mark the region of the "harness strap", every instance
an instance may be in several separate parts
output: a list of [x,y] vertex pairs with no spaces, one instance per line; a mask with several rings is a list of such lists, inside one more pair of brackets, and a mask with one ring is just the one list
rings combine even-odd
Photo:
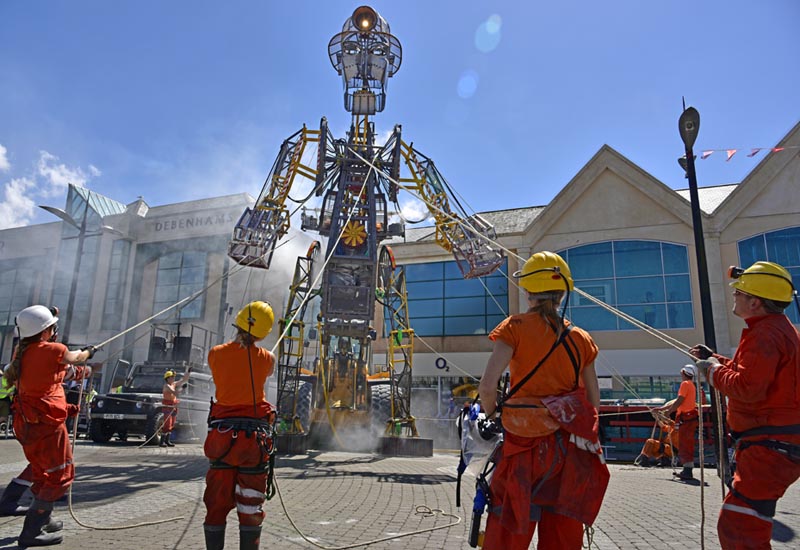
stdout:
[[731,431],[730,434],[733,439],[738,441],[740,439],[747,437],[762,435],[793,435],[800,434],[800,424],[794,424],[796,425],[774,426],[763,426],[740,432]]
[[743,495],[738,491],[732,487],[730,487],[730,492],[735,496],[746,503],[750,507],[761,515],[771,518],[775,516],[777,500],[761,500],[751,499]]
[[581,359],[579,349],[577,348],[577,344],[567,337],[564,337],[564,346],[572,364],[575,375],[575,383],[573,390],[577,389],[579,381]]
[[737,449],[740,451],[752,446],[760,446],[768,448],[780,453],[790,460],[796,461],[800,460],[800,445],[774,440],[761,440],[757,441],[744,441],[738,442]]
[[266,429],[271,430],[273,424],[269,421],[256,418],[246,417],[227,417],[225,418],[209,420],[208,424],[211,428],[222,427],[236,430],[253,431],[259,431],[262,429]]
[[[564,344],[568,334],[572,329],[572,325],[565,325],[561,334],[553,344],[545,356],[528,373],[517,385],[510,389],[508,393],[503,397],[499,407],[501,408],[507,400],[517,392],[539,369],[551,355],[559,345]],[[569,358],[573,361],[573,365],[575,360],[571,353]]]

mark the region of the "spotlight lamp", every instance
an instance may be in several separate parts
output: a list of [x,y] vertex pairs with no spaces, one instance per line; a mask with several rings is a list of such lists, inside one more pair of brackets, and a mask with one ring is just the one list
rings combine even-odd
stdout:
[[364,33],[372,31],[377,21],[378,16],[374,9],[368,6],[361,6],[356,9],[353,14],[351,19],[354,26],[359,32],[364,32]]

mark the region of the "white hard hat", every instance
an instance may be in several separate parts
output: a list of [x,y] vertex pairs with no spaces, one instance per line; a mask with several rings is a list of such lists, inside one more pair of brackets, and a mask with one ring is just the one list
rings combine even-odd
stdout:
[[58,322],[58,317],[54,316],[50,309],[41,305],[34,305],[24,309],[16,316],[16,324],[18,328],[20,338],[27,338],[38,334]]
[[690,378],[694,378],[695,376],[696,371],[695,370],[695,366],[690,364],[686,364],[680,371],[683,375],[684,374]]

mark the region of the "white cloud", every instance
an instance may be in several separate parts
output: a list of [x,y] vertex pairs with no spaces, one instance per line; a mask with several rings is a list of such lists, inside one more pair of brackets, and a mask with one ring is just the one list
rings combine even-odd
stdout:
[[7,149],[0,143],[0,172],[6,172],[10,170],[10,163],[7,157]]
[[[28,175],[13,179],[3,185],[0,201],[0,229],[27,225],[34,221],[36,210],[36,205],[39,200],[65,196],[68,183],[84,187],[88,180],[101,174],[98,168],[90,164],[87,170],[88,174],[82,169],[69,167],[59,161],[58,157],[46,151],[40,151],[39,158]],[[7,159],[7,149],[0,144],[0,172],[9,172],[11,167]]]
[[71,168],[62,163],[58,163],[58,157],[46,151],[40,151],[40,156],[37,166],[37,171],[38,175],[45,179],[45,185],[41,189],[41,195],[44,197],[52,197],[60,195],[65,191],[69,183],[73,184],[80,187],[84,187],[88,180],[94,175],[99,175],[99,170],[91,164],[89,170],[91,174],[87,175],[81,168]]
[[3,199],[0,203],[0,229],[5,229],[25,225],[30,222],[33,217],[35,209],[35,202],[28,194],[30,190],[35,188],[35,182],[27,178],[12,179],[12,180],[4,185],[4,194]]

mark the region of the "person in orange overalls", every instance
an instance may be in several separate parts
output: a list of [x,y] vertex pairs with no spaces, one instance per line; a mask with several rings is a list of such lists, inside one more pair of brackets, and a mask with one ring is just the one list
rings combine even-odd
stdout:
[[682,472],[673,472],[673,475],[684,481],[695,479],[693,475],[694,459],[696,444],[696,436],[699,423],[699,414],[697,404],[697,389],[694,383],[695,366],[690,364],[683,367],[680,372],[682,380],[677,397],[672,403],[659,408],[668,415],[676,412],[676,422],[678,429],[678,436],[679,448],[678,457],[682,465]]
[[696,357],[707,381],[728,399],[727,420],[735,446],[731,489],[724,499],[717,524],[718,537],[723,550],[756,549],[769,549],[777,501],[800,476],[800,334],[783,312],[797,296],[790,273],[780,265],[760,260],[746,269],[731,267],[728,275],[735,279],[732,283],[734,304],[733,313],[744,320],[746,325],[733,359],[717,354],[700,343],[689,351]]
[[174,443],[171,440],[171,435],[175,425],[178,409],[178,405],[179,401],[178,396],[183,390],[190,377],[191,367],[190,365],[179,382],[175,383],[175,371],[171,370],[166,371],[164,375],[165,382],[163,387],[162,396],[162,412],[164,415],[164,420],[161,428],[160,447],[173,447]]
[[600,508],[609,477],[602,455],[598,435],[599,390],[594,364],[598,350],[589,334],[559,317],[558,307],[573,286],[569,267],[559,255],[551,252],[540,252],[533,255],[514,276],[520,278],[520,285],[527,293],[529,311],[506,318],[489,334],[494,347],[479,386],[482,407],[490,418],[498,407],[497,385],[507,366],[510,371],[510,389],[502,403],[503,443],[489,487],[489,509],[483,549],[527,549],[538,525],[538,548],[581,549],[584,523],[592,524]]
[[17,393],[14,402],[14,431],[31,466],[33,502],[27,512],[18,542],[21,547],[53,545],[61,542],[60,523],[51,518],[53,503],[65,494],[74,479],[74,467],[65,419],[78,413],[78,406],[67,404],[62,383],[67,376],[76,379],[86,378],[92,373],[89,367],[72,365],[83,363],[94,355],[95,347],[89,346],[79,351],[71,351],[63,344],[56,342],[58,320],[53,311],[44,306],[36,305],[24,309],[18,314],[16,320],[20,341],[5,375],[9,382],[16,385]]
[[268,350],[257,347],[256,343],[266,337],[272,329],[274,316],[271,306],[264,301],[254,301],[247,305],[238,313],[235,322],[237,333],[233,340],[210,349],[208,360],[216,388],[215,400],[212,405],[209,418],[209,431],[203,449],[210,462],[204,499],[207,511],[204,523],[206,550],[223,550],[227,515],[235,507],[238,513],[240,550],[255,550],[259,548],[263,520],[265,516],[262,506],[268,494],[268,478],[271,474],[273,463],[273,429],[275,414],[273,406],[266,400],[264,388],[267,379],[274,371],[275,355]]

